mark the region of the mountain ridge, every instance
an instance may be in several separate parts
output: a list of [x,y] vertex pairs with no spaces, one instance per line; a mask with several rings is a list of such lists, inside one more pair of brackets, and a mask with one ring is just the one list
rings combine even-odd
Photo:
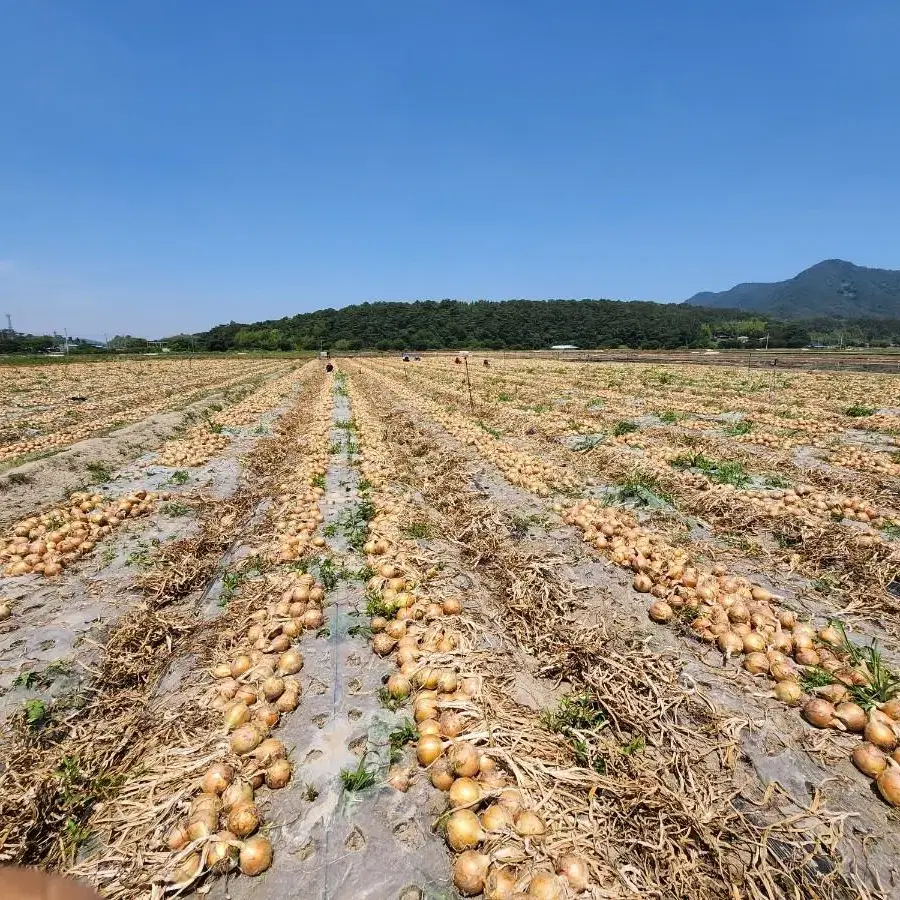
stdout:
[[842,259],[826,259],[800,272],[792,278],[777,282],[744,282],[722,292],[702,291],[685,300],[685,304],[720,309],[727,308],[766,314],[788,319],[812,318],[822,316],[856,318],[900,318],[900,270],[863,267]]

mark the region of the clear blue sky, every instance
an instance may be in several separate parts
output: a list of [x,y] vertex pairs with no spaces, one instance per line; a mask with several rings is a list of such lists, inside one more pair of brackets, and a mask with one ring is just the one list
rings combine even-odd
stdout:
[[381,0],[327,3],[280,0],[0,0],[0,313],[10,312],[21,330],[157,335],[377,299],[598,297],[681,300],[702,289],[720,290],[742,280],[778,280],[833,255],[867,265],[900,268],[900,56],[898,3],[818,0],[630,0],[626,3],[579,0]]

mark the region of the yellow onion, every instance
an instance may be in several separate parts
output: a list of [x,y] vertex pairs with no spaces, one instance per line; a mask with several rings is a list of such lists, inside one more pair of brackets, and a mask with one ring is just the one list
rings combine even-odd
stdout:
[[186,857],[172,873],[169,880],[174,884],[179,885],[184,885],[190,882],[197,876],[201,869],[201,857],[199,853],[193,852]]
[[863,742],[853,750],[851,757],[853,764],[862,772],[868,776],[874,778],[882,774],[887,767],[888,763],[885,753],[874,745],[868,742]]
[[259,828],[261,817],[259,811],[254,803],[246,803],[233,808],[227,816],[227,822],[228,830],[241,838],[247,837]]
[[481,822],[484,830],[490,832],[497,832],[506,831],[512,828],[513,822],[513,816],[509,809],[499,803],[494,803],[486,808],[481,816]]
[[452,770],[458,776],[474,777],[480,770],[480,753],[474,745],[465,741],[457,741],[450,749],[448,756]]
[[589,881],[589,874],[587,865],[581,857],[571,854],[567,854],[558,859],[556,865],[556,874],[567,881],[573,892],[579,893],[587,889]]
[[281,713],[290,712],[296,709],[299,704],[299,691],[286,690],[274,702],[274,708]]
[[490,868],[485,878],[483,890],[484,900],[508,900],[515,891],[516,875],[513,870],[505,866],[495,866]]
[[750,673],[755,675],[767,673],[770,667],[769,661],[765,653],[761,652],[750,652],[745,657],[743,663],[743,668]]
[[836,705],[834,714],[835,718],[843,723],[847,731],[854,732],[863,732],[867,723],[867,716],[865,710],[860,706],[853,702],[843,702]]
[[225,763],[214,763],[207,771],[204,775],[201,781],[201,787],[204,793],[213,794],[221,794],[228,786],[232,782],[235,773],[233,767]]
[[392,698],[400,700],[407,698],[412,690],[412,686],[408,678],[399,673],[394,673],[388,679],[386,685],[386,689],[388,693]]
[[433,786],[439,790],[448,791],[455,780],[448,761],[445,757],[441,757],[434,762],[430,768],[430,779]]
[[500,791],[496,802],[505,807],[514,818],[523,807],[524,801],[521,793],[517,788],[509,787]]
[[383,632],[374,635],[372,642],[373,651],[380,656],[385,656],[392,652],[396,643],[395,640]]
[[217,833],[211,841],[207,849],[206,864],[215,874],[224,874],[230,871],[236,866],[239,855],[239,846],[235,835],[228,831],[222,831]]
[[[667,623],[672,619],[674,612],[670,604],[662,600],[657,600],[651,604],[648,610],[648,614],[651,620],[658,623]],[[639,578],[644,578],[647,576],[637,576],[635,582]]]
[[252,787],[247,781],[240,779],[236,779],[226,788],[222,795],[222,804],[223,808],[226,812],[235,807],[245,803],[252,802],[254,798],[254,792]]
[[212,671],[213,677],[220,679],[231,677],[231,665],[227,663],[221,663],[214,666]]
[[252,667],[253,662],[250,656],[246,654],[241,654],[232,661],[230,672],[233,678],[237,678],[246,673]]
[[280,713],[275,706],[267,704],[262,704],[254,708],[253,719],[262,723],[269,727],[273,727],[278,724],[280,717]]
[[173,851],[180,850],[189,843],[190,839],[188,832],[187,823],[182,822],[173,827],[167,836],[166,843],[169,849]]
[[467,850],[459,855],[454,861],[452,869],[453,882],[458,891],[465,896],[473,896],[483,893],[489,862],[489,857],[474,850]]
[[266,700],[271,703],[277,700],[285,692],[285,683],[283,678],[275,676],[271,676],[264,681],[262,687],[262,693]]
[[892,751],[897,745],[897,735],[888,723],[882,719],[870,714],[869,720],[863,732],[864,739],[883,751]]
[[250,717],[249,710],[246,704],[242,701],[236,701],[228,705],[224,712],[224,718],[226,726],[229,730],[233,730],[248,722]]
[[265,783],[271,789],[280,789],[284,787],[289,783],[292,773],[292,767],[290,762],[286,759],[276,759],[267,767],[265,775]]
[[190,841],[200,840],[208,837],[215,832],[218,826],[218,812],[214,809],[207,809],[199,810],[191,813],[188,821],[187,830],[188,837]]
[[448,845],[454,850],[459,852],[476,847],[483,839],[483,834],[480,822],[475,813],[467,809],[460,809],[451,813],[446,822],[446,830],[445,834]]
[[716,642],[720,650],[728,656],[743,652],[743,641],[741,636],[732,631],[728,630],[721,633],[718,637]]
[[798,682],[793,680],[787,679],[776,683],[773,693],[777,699],[789,705],[796,705],[803,696],[803,692],[802,688]]
[[546,827],[542,819],[532,811],[523,809],[518,814],[515,818],[515,829],[518,834],[523,837],[529,837],[539,841],[543,837],[546,831]]
[[281,654],[278,661],[278,671],[282,674],[292,675],[299,671],[303,665],[303,657],[299,650],[292,648]]
[[447,738],[453,738],[459,735],[462,731],[464,726],[462,718],[459,714],[452,710],[444,710],[441,714],[438,720],[440,728],[440,733]]
[[235,691],[235,702],[242,702],[248,706],[254,705],[258,701],[258,696],[255,690],[246,685],[242,685]]
[[452,807],[470,807],[475,805],[480,802],[482,795],[481,789],[477,781],[469,777],[460,777],[455,780],[449,791],[449,799]]
[[264,767],[269,765],[276,760],[286,757],[286,749],[284,745],[280,740],[272,738],[268,738],[263,741],[252,751],[252,755],[258,764]]
[[444,614],[449,616],[452,615],[458,615],[461,610],[461,604],[458,598],[446,598],[442,604],[442,609]]
[[814,699],[807,702],[804,706],[802,712],[803,718],[810,724],[817,728],[829,728],[834,726],[835,719],[834,715],[835,709],[833,705],[827,701],[822,699]]
[[249,876],[259,875],[270,867],[273,854],[271,844],[267,838],[260,836],[253,836],[244,842],[239,855],[239,866],[242,873]]
[[232,734],[230,740],[230,744],[232,751],[239,755],[244,755],[249,753],[257,747],[258,747],[261,741],[261,735],[259,730],[255,725],[249,724],[245,724],[236,729]]
[[433,719],[425,719],[417,724],[416,728],[420,736],[429,735],[433,735],[440,736],[442,732],[439,722]]
[[818,688],[814,691],[818,696],[833,704],[839,703],[845,700],[850,695],[845,685],[836,683]]
[[443,744],[440,738],[435,735],[426,734],[420,737],[417,744],[417,757],[420,763],[424,766],[428,766],[435,762],[441,755],[443,751]]
[[538,871],[533,876],[529,884],[527,892],[527,896],[540,898],[540,900],[558,900],[562,895],[561,887],[559,879],[555,874],[543,871]]
[[878,706],[879,710],[888,717],[895,720],[900,720],[900,695]]
[[886,769],[876,778],[876,784],[879,792],[886,801],[893,806],[900,806],[900,766],[891,761]]

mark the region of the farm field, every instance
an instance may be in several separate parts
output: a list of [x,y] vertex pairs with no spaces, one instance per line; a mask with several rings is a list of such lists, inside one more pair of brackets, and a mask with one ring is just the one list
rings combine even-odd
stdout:
[[[192,376],[159,370],[107,374],[88,422],[141,409],[142,416],[248,383],[250,391],[78,490],[51,497],[38,484],[16,484],[16,513],[0,533],[0,811],[0,861],[49,867],[84,879],[109,898],[200,896],[237,898],[338,897],[632,898],[890,898],[898,893],[900,777],[900,437],[900,383],[891,375],[519,359],[341,359],[330,374],[321,362],[213,361]],[[85,437],[65,415],[68,388],[58,375],[2,397],[9,446],[22,446],[22,422],[57,448]]]

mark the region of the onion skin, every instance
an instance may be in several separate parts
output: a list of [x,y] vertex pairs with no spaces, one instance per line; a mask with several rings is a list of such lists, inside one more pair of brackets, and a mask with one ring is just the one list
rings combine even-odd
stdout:
[[189,855],[174,871],[169,879],[171,883],[178,885],[185,885],[192,881],[198,874],[201,869],[201,857],[199,853],[194,852]]
[[252,752],[252,755],[259,765],[264,767],[269,765],[276,760],[285,758],[286,754],[286,749],[284,745],[279,739],[269,738],[260,743]]
[[793,706],[800,702],[803,696],[803,692],[802,688],[798,682],[793,680],[784,680],[778,682],[775,686],[773,692],[776,698],[782,702]]
[[455,780],[449,791],[449,797],[451,806],[457,808],[470,807],[480,803],[482,796],[482,792],[478,782],[471,778],[467,777],[461,777]]
[[804,719],[810,724],[817,728],[828,728],[833,727],[835,720],[834,714],[836,709],[832,704],[825,700],[819,699],[809,700],[804,706],[802,713]]
[[472,849],[480,844],[483,838],[483,834],[480,822],[475,813],[467,809],[463,809],[452,812],[446,823],[446,839],[449,846],[457,852]]
[[473,744],[465,741],[459,741],[451,747],[448,756],[452,771],[458,776],[464,776],[473,777],[478,774],[480,767],[480,754]]
[[241,779],[235,779],[223,793],[222,798],[223,809],[227,812],[231,809],[244,803],[252,802],[254,798],[254,791],[252,787],[248,782]]
[[453,882],[459,892],[465,896],[473,896],[483,893],[489,862],[489,857],[476,851],[468,850],[459,855],[454,861],[452,869]]
[[508,808],[499,803],[494,803],[486,808],[482,814],[481,819],[483,829],[488,832],[504,832],[512,829],[513,825],[513,816]]
[[242,725],[232,733],[230,741],[231,748],[237,755],[246,755],[260,745],[261,737],[259,730],[253,725]]
[[261,816],[255,804],[251,803],[246,803],[232,809],[227,818],[228,830],[240,838],[247,837],[257,830],[261,822]]
[[258,835],[250,838],[246,841],[240,851],[239,860],[240,871],[244,874],[250,876],[256,876],[267,870],[272,863],[273,853],[271,844],[267,838]]
[[876,780],[876,785],[881,796],[892,806],[900,806],[900,766],[892,761],[886,769]]
[[540,898],[540,900],[557,900],[562,896],[562,892],[559,878],[554,874],[549,872],[539,871],[533,875],[527,891],[527,896]]
[[265,775],[265,783],[271,789],[275,790],[283,788],[290,782],[292,775],[292,767],[290,762],[286,759],[276,759],[267,769]]
[[485,900],[509,900],[515,889],[516,875],[513,870],[505,866],[491,868],[488,872],[484,882],[483,894]]
[[167,847],[172,851],[176,851],[180,850],[188,844],[190,839],[188,833],[187,823],[179,823],[171,829],[167,837],[166,842]]
[[515,830],[520,836],[540,840],[544,835],[546,831],[546,827],[542,819],[532,811],[523,809],[515,818]]
[[855,748],[851,755],[852,762],[862,773],[874,778],[880,776],[888,766],[887,758],[883,751],[869,742],[864,742]]
[[570,853],[559,858],[556,865],[556,873],[568,882],[569,886],[574,893],[580,893],[587,889],[589,881],[589,874],[586,862],[580,857]]
[[207,866],[216,874],[224,874],[232,870],[237,864],[239,853],[239,848],[236,836],[228,831],[223,831],[216,834],[209,846],[206,859]]
[[221,794],[228,786],[232,782],[235,773],[233,767],[225,763],[214,763],[207,771],[204,775],[201,782],[201,788],[205,793],[214,794]]
[[871,716],[863,732],[864,739],[878,748],[885,751],[892,751],[897,745],[897,736],[891,727],[883,721]]
[[865,729],[867,722],[867,716],[865,710],[860,706],[853,702],[841,702],[835,708],[835,717],[842,722],[848,731],[853,732],[861,732]]
[[441,757],[433,763],[430,769],[430,779],[433,786],[439,790],[448,792],[455,779],[450,769],[449,763],[445,758]]
[[417,745],[417,760],[424,766],[428,766],[435,762],[441,755],[443,751],[443,744],[440,738],[435,735],[426,734],[419,738]]

